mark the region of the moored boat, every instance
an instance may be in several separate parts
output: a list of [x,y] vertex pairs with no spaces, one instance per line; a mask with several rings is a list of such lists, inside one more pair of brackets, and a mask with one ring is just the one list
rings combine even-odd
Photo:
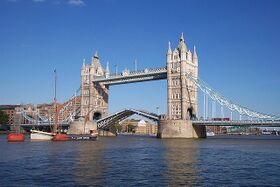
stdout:
[[30,139],[32,140],[36,140],[34,141],[39,140],[37,141],[44,140],[52,140],[54,136],[54,134],[49,132],[47,132],[36,130],[30,130],[31,134],[30,135]]
[[68,135],[66,134],[55,134],[52,140],[55,141],[68,141],[70,139]]
[[206,133],[207,137],[210,137],[215,136],[215,133],[211,131]]
[[95,134],[70,134],[68,135],[70,140],[90,140],[92,141],[97,140],[97,135]]
[[10,142],[23,142],[25,139],[25,137],[23,133],[9,133],[7,136],[7,141]]

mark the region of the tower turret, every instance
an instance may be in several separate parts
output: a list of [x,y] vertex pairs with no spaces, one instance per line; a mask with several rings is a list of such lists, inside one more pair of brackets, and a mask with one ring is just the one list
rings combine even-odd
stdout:
[[85,59],[83,59],[82,69],[85,69]]
[[91,68],[94,74],[94,75],[101,76],[99,75],[104,75],[103,69],[100,63],[99,57],[97,52],[97,50],[92,58],[91,67]]
[[187,118],[187,104],[188,106],[187,99],[187,84],[185,76],[185,74],[187,70],[187,49],[183,35],[183,32],[180,39],[180,42],[178,48],[180,52],[181,61],[180,62],[180,73],[181,91],[181,118],[182,120],[186,120]]
[[189,63],[192,62],[192,54],[190,50],[187,52],[187,60]]
[[172,73],[171,68],[172,70],[172,51],[170,42],[168,42],[168,48],[166,62],[167,68],[167,72],[168,76],[167,76],[168,92],[168,113],[167,111],[168,118],[171,118],[172,116],[172,107],[171,103],[172,97],[172,88],[171,90],[172,82],[172,77],[170,76]]
[[182,52],[187,52],[188,50],[186,45],[185,42],[184,38],[183,33],[182,33],[178,47],[179,51]]
[[194,64],[197,65],[198,65],[198,58],[196,50],[196,47],[194,46],[193,58],[192,59]]
[[109,63],[109,61],[107,61],[106,66],[105,73],[105,77],[108,78],[110,74]]
[[168,46],[167,57],[167,61],[171,62],[172,60],[172,53],[171,44],[172,43],[168,42]]

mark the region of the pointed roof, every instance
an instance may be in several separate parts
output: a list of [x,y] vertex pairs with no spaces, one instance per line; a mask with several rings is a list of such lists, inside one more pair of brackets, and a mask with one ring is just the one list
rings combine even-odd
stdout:
[[102,70],[102,66],[101,66],[97,51],[96,51],[93,57],[92,58],[91,66],[96,69],[96,70],[101,68]]
[[196,52],[196,47],[194,46],[193,59],[198,59],[197,53]]
[[85,67],[85,57],[83,60],[83,65],[81,66]]
[[98,52],[96,51],[94,55],[94,58],[100,58],[98,56]]
[[170,40],[168,43],[168,52],[166,53],[171,54],[172,54],[171,45]]
[[109,61],[107,61],[106,66],[106,70],[105,70],[108,74],[110,72],[109,67]]
[[181,35],[180,41],[181,41],[185,42],[184,41],[183,31]]
[[186,46],[183,34],[183,32],[180,39],[180,42],[178,46],[179,51],[182,52],[187,52],[187,46]]

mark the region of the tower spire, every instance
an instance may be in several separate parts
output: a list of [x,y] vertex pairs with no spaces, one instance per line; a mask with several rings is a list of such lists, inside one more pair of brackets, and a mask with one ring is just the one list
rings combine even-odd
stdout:
[[85,67],[85,59],[84,57],[82,66]]
[[95,50],[94,58],[100,58],[98,56],[98,52],[96,51]]
[[184,36],[182,31],[180,41],[183,41],[184,43]]
[[170,40],[168,43],[168,54],[172,54],[171,45]]
[[193,59],[198,59],[198,57],[196,51],[196,47],[194,45],[194,47]]
[[198,56],[197,55],[196,48],[194,45],[194,50],[192,60],[194,64],[198,65]]

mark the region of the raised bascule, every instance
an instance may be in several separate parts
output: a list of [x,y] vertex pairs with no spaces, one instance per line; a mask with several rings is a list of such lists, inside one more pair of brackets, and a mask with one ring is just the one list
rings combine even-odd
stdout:
[[[81,97],[81,107],[75,107],[74,112],[68,112],[66,117],[60,121],[60,125],[67,125],[73,118],[77,114],[84,116],[89,115],[89,119],[95,121],[99,129],[105,131],[115,131],[114,126],[121,121],[130,116],[136,114],[143,116],[158,123],[158,138],[201,138],[206,137],[206,133],[205,126],[217,125],[226,126],[280,126],[280,120],[278,117],[257,112],[242,106],[231,101],[211,88],[198,77],[198,69],[199,61],[195,46],[192,53],[188,48],[182,35],[178,45],[173,51],[169,42],[169,44],[166,56],[166,66],[158,68],[147,68],[143,70],[133,71],[125,70],[118,74],[110,74],[109,63],[108,61],[105,68],[102,67],[99,57],[97,53],[93,56],[90,64],[86,64],[84,59],[81,72],[81,85],[80,89]],[[160,80],[167,80],[167,90],[168,94],[167,103],[167,115],[159,115],[142,110],[128,109],[124,109],[118,112],[108,115],[108,106],[109,90],[110,86],[138,82]],[[231,116],[229,121],[220,121],[208,119],[205,116],[202,120],[198,118],[198,89],[200,90],[214,102],[230,110]],[[47,125],[48,120],[41,116],[36,117],[41,120],[38,125]],[[18,111],[22,116],[29,121],[34,120],[23,111]],[[240,116],[240,120],[232,120],[232,112],[237,112]],[[66,108],[74,104],[69,102],[62,111],[68,111]],[[250,120],[241,120],[241,116],[247,116]],[[69,101],[74,101],[72,97]]]

